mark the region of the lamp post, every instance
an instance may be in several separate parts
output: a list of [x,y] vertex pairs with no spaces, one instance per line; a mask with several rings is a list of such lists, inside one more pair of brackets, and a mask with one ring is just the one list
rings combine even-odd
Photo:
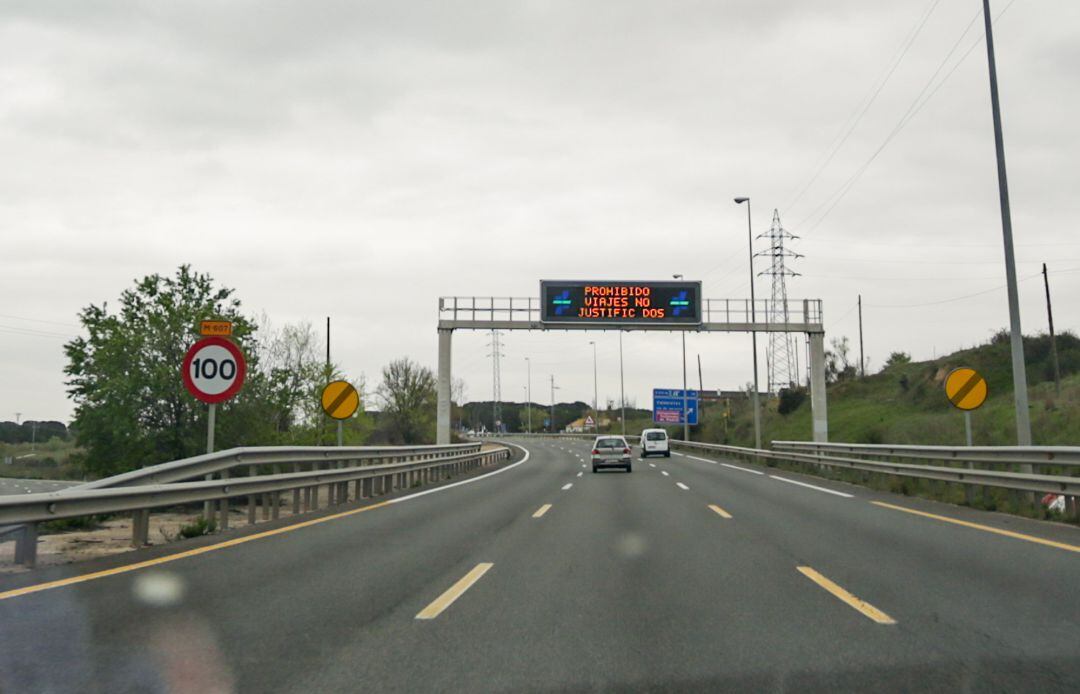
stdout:
[[[1000,211],[1002,226],[1010,323],[1010,333],[1017,445],[1031,445],[1031,432],[1025,366],[1022,337],[1010,207],[1003,140],[1003,134],[998,89],[996,65],[989,0],[983,0],[983,9],[988,62],[999,191]],[[1024,464],[1019,467],[1022,472],[1031,473],[1032,465]]]
[[526,388],[527,412],[527,433],[531,433],[531,361],[529,357],[524,357],[527,364],[527,384]]
[[[680,331],[682,344],[682,373],[683,377],[682,394],[682,417],[684,425],[684,441],[689,441],[689,431],[687,401],[688,397],[687,388],[686,356],[685,331]],[[673,274],[673,279],[679,280],[683,279],[683,274]]]
[[591,340],[588,344],[592,345],[594,354],[594,398],[593,402],[594,420],[594,433],[598,433],[599,418],[598,413],[598,396],[597,363],[597,357],[596,342]]
[[750,197],[736,197],[733,201],[737,204],[747,203],[748,235],[748,246],[750,270],[751,315],[753,362],[753,390],[751,397],[753,412],[755,439],[755,448],[761,449],[762,444],[759,403],[759,395],[756,334],[755,326],[756,320],[756,306],[754,284],[751,213]]
[[623,359],[623,348],[622,343],[623,331],[619,330],[619,335],[620,374],[620,394],[621,416],[621,423],[622,435],[626,436],[625,407],[625,393],[624,382]]

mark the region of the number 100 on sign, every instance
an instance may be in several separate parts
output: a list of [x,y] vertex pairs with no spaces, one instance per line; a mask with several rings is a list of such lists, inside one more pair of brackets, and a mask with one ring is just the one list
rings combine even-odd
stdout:
[[209,337],[201,340],[189,349],[183,363],[182,374],[185,386],[192,395],[203,402],[212,403],[222,402],[234,396],[242,387],[246,370],[244,358],[238,347],[230,341],[220,337]]

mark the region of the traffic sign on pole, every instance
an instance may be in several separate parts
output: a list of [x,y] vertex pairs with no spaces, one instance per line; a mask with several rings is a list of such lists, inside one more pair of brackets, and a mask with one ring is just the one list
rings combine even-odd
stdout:
[[335,419],[342,420],[350,418],[357,410],[359,405],[359,395],[355,387],[346,381],[339,380],[330,383],[323,389],[321,397],[322,408],[327,415]]
[[693,426],[698,425],[698,391],[677,389],[653,389],[653,422],[661,424],[684,424],[683,418],[685,401],[686,424]]
[[967,367],[960,367],[950,371],[945,380],[945,392],[951,404],[961,410],[968,411],[976,409],[984,403],[988,394],[988,387],[985,378],[975,370]]
[[185,387],[196,398],[205,403],[213,404],[225,401],[236,395],[242,387],[246,373],[246,364],[243,354],[235,344],[225,338],[213,336],[201,339],[189,349],[183,361],[181,372]]

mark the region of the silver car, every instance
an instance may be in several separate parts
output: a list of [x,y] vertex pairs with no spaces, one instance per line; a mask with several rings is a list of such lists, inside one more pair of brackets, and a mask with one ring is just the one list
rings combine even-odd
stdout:
[[600,436],[595,439],[591,457],[593,474],[603,467],[622,467],[627,473],[632,472],[631,450],[630,446],[622,436]]

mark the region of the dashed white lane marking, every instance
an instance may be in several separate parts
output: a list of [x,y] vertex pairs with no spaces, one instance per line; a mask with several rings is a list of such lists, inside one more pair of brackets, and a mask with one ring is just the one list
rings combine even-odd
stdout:
[[774,475],[768,475],[772,478],[784,482],[812,489],[845,498],[853,498],[854,495],[833,490],[794,480]]
[[578,472],[577,475],[577,477],[581,477],[583,474],[583,472]]
[[653,468],[657,467],[655,466],[657,465],[653,463],[649,463],[649,466]]
[[732,469],[750,473],[758,475],[764,475],[765,473],[760,471],[744,468],[726,463],[719,463],[723,466]]
[[573,485],[573,483],[568,483],[562,487],[562,490],[569,490]]
[[678,481],[675,485],[684,490],[689,490],[688,486]]
[[584,462],[582,465],[583,468],[586,468],[587,466]]
[[544,504],[531,516],[534,518],[539,518],[543,516],[552,506],[552,504]]
[[666,471],[661,471],[661,474],[665,476],[669,476],[669,473]]

